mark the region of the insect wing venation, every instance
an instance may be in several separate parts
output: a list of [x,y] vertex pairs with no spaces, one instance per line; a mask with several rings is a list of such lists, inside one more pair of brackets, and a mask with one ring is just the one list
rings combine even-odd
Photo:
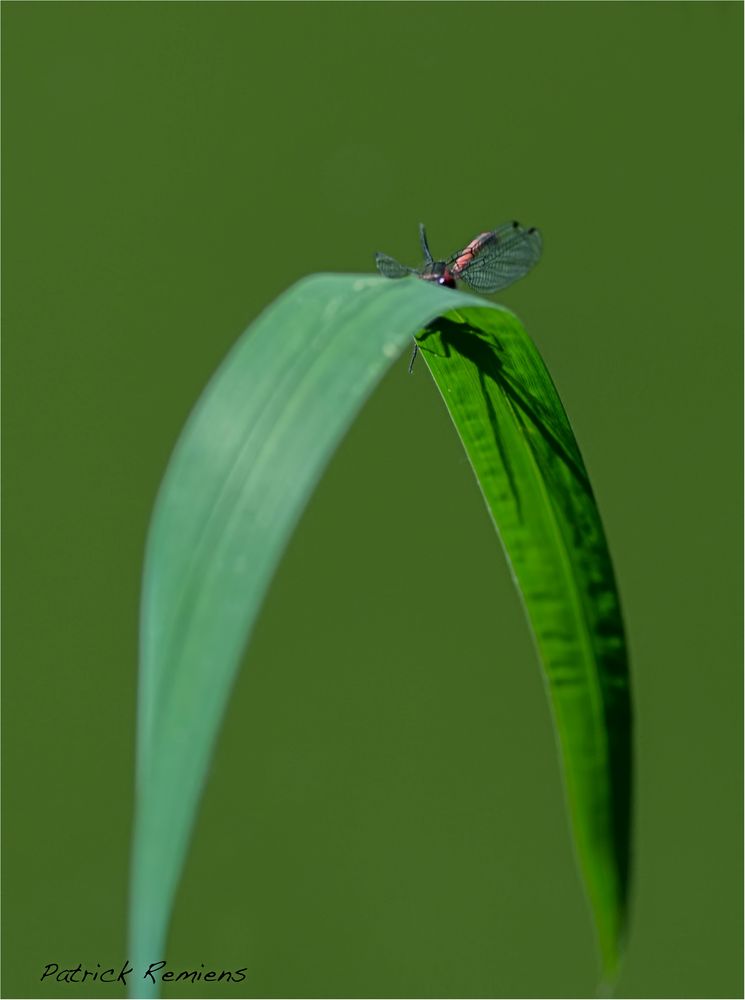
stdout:
[[410,268],[403,265],[388,255],[378,252],[375,257],[376,261],[376,265],[379,273],[388,278],[400,278],[415,272]]
[[526,274],[539,260],[542,249],[541,233],[536,229],[528,230],[516,223],[508,223],[491,232],[481,234],[450,259],[449,265],[454,275],[475,290],[486,293],[493,293],[506,287]]

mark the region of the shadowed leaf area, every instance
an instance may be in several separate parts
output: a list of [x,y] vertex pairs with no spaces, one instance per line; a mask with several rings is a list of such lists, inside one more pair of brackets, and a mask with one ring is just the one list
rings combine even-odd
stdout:
[[627,905],[629,878],[631,778],[631,718],[627,654],[619,600],[606,539],[586,469],[560,399],[541,358],[515,317],[503,311],[483,311],[465,310],[434,320],[417,339],[466,450],[507,555],[530,621],[550,692],[577,850],[594,910],[606,976],[614,977]]

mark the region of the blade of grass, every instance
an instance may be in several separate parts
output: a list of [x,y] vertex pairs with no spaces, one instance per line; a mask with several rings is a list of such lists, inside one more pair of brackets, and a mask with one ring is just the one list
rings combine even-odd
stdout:
[[169,916],[214,743],[238,666],[269,583],[297,520],[335,448],[375,385],[418,330],[448,304],[478,303],[471,295],[443,300],[443,290],[421,282],[392,282],[376,276],[317,275],[299,282],[270,306],[241,337],[205,390],[180,437],[160,489],[148,537],[142,592],[138,712],[136,810],[131,879],[130,946],[135,971],[130,982],[134,996],[158,995],[151,977],[141,978],[151,963],[162,959]]
[[543,361],[517,319],[508,312],[465,309],[437,318],[418,340],[422,354],[440,390],[471,463],[509,561],[533,630],[552,706],[576,848],[593,911],[606,981],[611,984],[616,974],[626,914],[629,877],[631,776],[631,719],[627,653],[617,588],[602,524],[584,464],[560,400]]
[[[431,368],[450,406],[493,514],[508,521],[498,523],[523,594],[549,677],[579,853],[593,902],[606,969],[612,970],[625,886],[622,813],[614,810],[629,794],[621,773],[629,746],[619,727],[622,713],[607,710],[626,697],[623,639],[607,552],[589,485],[563,508],[564,521],[553,510],[573,477],[585,485],[587,479],[563,411],[540,360],[513,316],[481,299],[416,281],[391,282],[375,277],[320,275],[300,282],[276,301],[245,333],[209,384],[183,431],[160,489],[147,546],[142,603],[137,782],[130,916],[133,996],[157,996],[157,986],[142,972],[163,957],[168,920],[214,743],[240,660],[270,581],[300,514],[334,449],[372,389],[412,336],[446,313],[422,342]],[[590,546],[581,543],[582,521],[572,546],[565,531],[575,513],[595,530]],[[475,341],[495,352],[489,337],[505,338],[499,363],[473,354]],[[506,476],[519,511],[509,523],[510,506],[499,506]],[[608,631],[607,648],[617,644],[620,658],[612,661],[596,630]],[[492,437],[466,425],[486,419]],[[553,460],[530,436],[553,444]]]

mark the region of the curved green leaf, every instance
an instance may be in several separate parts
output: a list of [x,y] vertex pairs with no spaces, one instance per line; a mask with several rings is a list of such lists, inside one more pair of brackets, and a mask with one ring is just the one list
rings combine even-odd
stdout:
[[631,781],[631,719],[627,655],[619,601],[605,535],[584,464],[558,394],[537,351],[514,316],[506,312],[465,309],[438,318],[418,341],[466,450],[508,558],[531,624],[548,685],[560,749],[576,847],[595,917],[605,976],[612,981],[617,969],[628,894]]
[[170,912],[214,743],[239,663],[272,576],[295,525],[331,454],[383,373],[415,333],[468,452],[510,558],[537,639],[553,703],[578,851],[594,909],[606,972],[614,970],[625,899],[628,845],[628,693],[622,627],[607,549],[584,468],[562,407],[539,357],[514,316],[480,298],[417,281],[392,282],[378,277],[319,275],[299,282],[260,316],[238,342],[207,387],[181,435],[160,490],[148,540],[142,602],[136,813],[132,866],[130,932],[134,995],[155,996],[156,986],[138,976],[163,951]]

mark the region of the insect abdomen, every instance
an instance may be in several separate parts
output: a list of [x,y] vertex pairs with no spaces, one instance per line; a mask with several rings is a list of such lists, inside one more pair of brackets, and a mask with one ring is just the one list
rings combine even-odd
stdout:
[[480,234],[471,241],[461,252],[452,265],[452,270],[456,275],[467,267],[482,248],[491,240],[496,238],[496,234],[492,231]]

